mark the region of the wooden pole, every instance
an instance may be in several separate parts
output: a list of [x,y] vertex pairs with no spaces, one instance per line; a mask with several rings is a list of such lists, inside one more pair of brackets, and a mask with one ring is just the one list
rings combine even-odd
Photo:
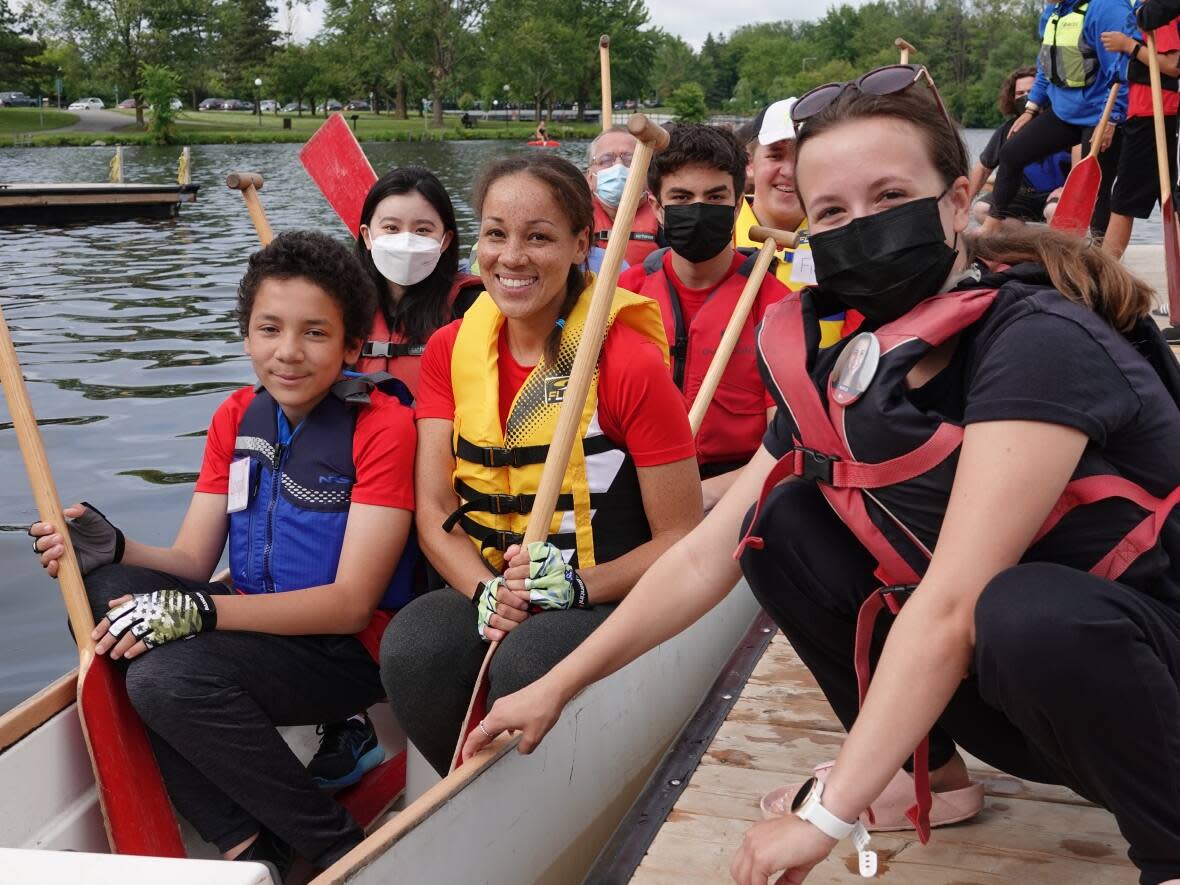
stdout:
[[904,65],[909,63],[909,58],[911,53],[916,53],[917,51],[915,47],[903,38],[899,37],[894,40],[895,47],[900,51],[900,63]]
[[611,78],[609,45],[610,47],[610,35],[602,34],[599,39],[600,59],[602,118],[602,131],[607,132],[613,124],[613,112]]
[[269,245],[274,236],[256,191],[261,189],[264,183],[263,177],[259,173],[241,172],[232,172],[227,175],[226,181],[227,187],[241,191],[253,224],[263,246]]

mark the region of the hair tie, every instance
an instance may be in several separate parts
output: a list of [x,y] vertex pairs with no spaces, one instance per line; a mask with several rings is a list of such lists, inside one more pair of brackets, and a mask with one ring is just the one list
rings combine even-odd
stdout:
[[555,324],[558,329],[564,329],[567,321],[563,318],[558,318]]

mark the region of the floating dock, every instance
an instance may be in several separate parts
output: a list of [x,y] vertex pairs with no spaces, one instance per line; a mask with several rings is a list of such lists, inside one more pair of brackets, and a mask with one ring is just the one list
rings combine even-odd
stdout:
[[200,185],[194,184],[104,183],[0,183],[0,225],[31,224],[57,225],[85,221],[116,221],[130,219],[166,219],[177,216],[181,202],[195,202]]

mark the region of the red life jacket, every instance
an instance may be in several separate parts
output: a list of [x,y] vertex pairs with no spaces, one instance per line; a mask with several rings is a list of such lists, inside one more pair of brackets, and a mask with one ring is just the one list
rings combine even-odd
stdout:
[[[818,337],[807,291],[769,308],[758,333],[758,347],[770,389],[781,409],[786,407],[797,429],[793,448],[779,460],[765,480],[751,527],[771,490],[786,477],[796,476],[815,482],[835,512],[879,564],[875,574],[884,586],[865,601],[857,621],[855,663],[862,705],[869,682],[868,652],[875,618],[886,606],[894,615],[920,581],[938,537],[955,474],[964,428],[918,408],[908,396],[899,396],[911,368],[932,349],[982,318],[999,296],[1006,301],[1042,290],[1026,288],[1016,292],[996,288],[949,292],[927,299],[901,318],[875,330],[881,356],[871,382],[852,408],[836,402],[833,377],[821,378],[826,395],[822,397],[808,369]],[[1094,574],[1114,581],[1142,555],[1153,549],[1169,513],[1180,501],[1180,487],[1162,499],[1111,470],[1099,453],[1087,450],[1076,472],[1031,544],[1037,544],[1055,531],[1070,541],[1070,557]],[[1129,533],[1113,526],[1106,539],[1097,531],[1080,538],[1058,524],[1071,511],[1113,498],[1129,499],[1146,515]],[[923,844],[928,840],[930,798],[925,738],[913,755],[917,804],[907,812]],[[1146,355],[1176,398],[1176,369]],[[748,532],[734,556],[749,546],[761,550],[764,541]]]
[[[401,334],[390,330],[384,312],[379,309],[374,317],[373,325],[357,363],[356,370],[363,373],[387,372],[402,381],[416,399],[421,357],[426,345],[415,345],[407,343]],[[480,277],[467,274],[458,274],[448,295],[448,303],[452,320],[460,317],[482,290],[483,284]]]
[[[658,220],[648,201],[643,199],[638,207],[631,229],[628,246],[624,254],[627,267],[642,263],[650,254],[658,248],[656,239],[659,226]],[[598,197],[593,197],[593,233],[591,246],[605,249],[614,224]]]
[[[754,308],[747,320],[696,437],[697,455],[699,464],[745,463],[757,451],[766,430],[765,388],[759,375],[755,339],[755,330],[765,306],[791,293],[775,276],[773,263],[765,277]],[[753,254],[712,293],[686,328],[678,294],[663,267],[667,248],[652,253],[642,264],[646,275],[637,292],[659,303],[672,360],[673,379],[690,406],[700,388],[730,318],[756,261]]]

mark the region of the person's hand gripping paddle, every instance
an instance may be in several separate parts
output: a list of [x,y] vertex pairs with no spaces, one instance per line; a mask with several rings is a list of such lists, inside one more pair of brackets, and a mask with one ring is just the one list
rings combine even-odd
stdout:
[[793,248],[798,236],[791,232],[753,225],[749,233],[751,239],[762,244],[758,256],[740,296],[690,410],[689,417],[691,429],[694,437],[699,430],[712,399],[739,339],[765,277],[777,250],[782,246]]
[[122,676],[106,655],[96,655],[92,635],[95,625],[82,576],[61,508],[8,326],[0,309],[0,379],[41,520],[52,525],[59,531],[65,551],[58,564],[58,580],[79,652],[77,710],[95,776],[101,810],[110,847],[114,853],[168,857],[185,857],[185,847],[146,731],[127,696]]
[[241,191],[251,219],[261,243],[265,247],[273,240],[274,236],[257,193],[263,186],[263,178],[259,173],[241,172],[232,172],[227,175],[226,184],[228,188]]
[[1173,181],[1169,166],[1166,142],[1160,71],[1153,32],[1148,31],[1147,38],[1155,139],[1159,180],[1167,288],[1171,325],[1174,329],[1180,322],[1180,220],[1176,216],[1173,201]]
[[1091,136],[1091,145],[1088,155],[1073,168],[1067,178],[1056,210],[1050,223],[1050,228],[1083,236],[1088,232],[1102,179],[1102,173],[1098,158],[1106,130],[1121,84],[1116,82],[1112,86],[1102,115]]
[[[601,349],[625,251],[636,212],[646,187],[647,171],[652,154],[668,144],[668,132],[641,114],[635,114],[629,120],[628,129],[637,140],[628,178],[592,294],[589,311],[574,360],[551,442],[521,547],[526,550],[530,543],[546,540]],[[499,643],[492,641],[484,658],[459,736],[451,768],[455,770],[462,762],[462,749],[468,733],[480,723],[486,711],[487,684],[486,679],[489,665]]]
[[329,203],[346,225],[354,238],[358,235],[364,201],[378,177],[342,115],[337,112],[332,114],[300,150],[300,160]]

